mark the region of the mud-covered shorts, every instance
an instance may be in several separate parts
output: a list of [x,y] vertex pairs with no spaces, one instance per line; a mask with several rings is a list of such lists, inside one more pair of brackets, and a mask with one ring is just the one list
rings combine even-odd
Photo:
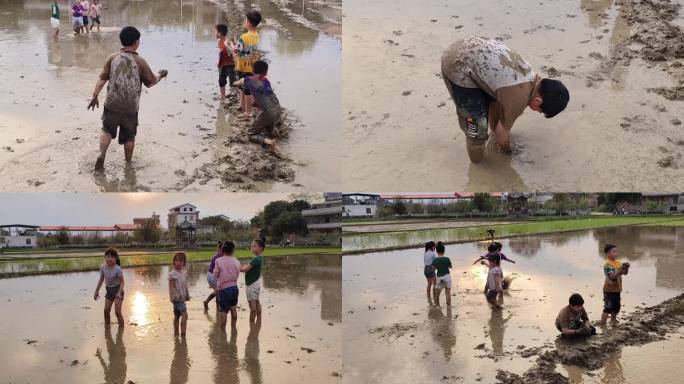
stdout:
[[[253,76],[253,73],[249,73],[245,72],[237,71],[237,75],[238,79],[242,79],[246,77]],[[241,88],[242,91],[245,95],[250,96],[251,94],[250,88],[243,84],[243,85]]]
[[[107,286],[106,287],[106,292],[105,297],[106,299],[111,301],[115,300],[116,296],[119,291],[120,287],[120,285],[119,285],[111,287]],[[121,293],[121,298],[123,301],[124,294],[123,290]]]
[[239,290],[237,286],[232,286],[219,290],[217,300],[218,298],[218,305],[219,311],[224,313],[228,312],[238,304]]
[[219,86],[224,87],[228,84],[232,85],[237,79],[234,67],[234,65],[228,65],[220,68],[219,71]]
[[424,276],[427,278],[432,278],[436,277],[434,266],[429,265],[424,267]]
[[112,138],[117,138],[117,128],[118,130],[118,143],[122,145],[129,141],[134,141],[137,133],[138,119],[137,111],[135,114],[124,114],[112,111],[104,107],[101,119],[103,126],[102,130],[110,134]]
[[603,312],[611,314],[613,313],[618,314],[621,308],[621,292],[604,292],[604,307]]
[[179,301],[174,301],[173,304],[173,308],[174,316],[178,317],[182,315],[183,313],[187,311],[187,307],[185,302]]
[[444,72],[442,74],[445,84],[456,107],[460,129],[465,133],[467,138],[478,143],[484,143],[488,138],[488,117],[489,105],[493,98],[488,94],[479,88],[470,88],[462,87],[450,81]]
[[257,110],[254,120],[251,126],[248,130],[249,135],[254,135],[263,134],[268,136],[272,134],[276,124],[280,118],[281,114],[281,110],[279,108],[276,110]]

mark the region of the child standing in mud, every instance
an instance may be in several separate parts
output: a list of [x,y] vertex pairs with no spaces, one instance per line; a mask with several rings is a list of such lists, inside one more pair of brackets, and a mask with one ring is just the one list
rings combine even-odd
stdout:
[[216,32],[215,36],[218,44],[219,58],[218,62],[219,76],[220,98],[222,102],[226,98],[226,86],[229,82],[231,85],[236,81],[235,66],[233,55],[228,53],[226,42],[228,31],[228,26],[225,24],[218,24],[215,28]]
[[584,336],[592,335],[596,334],[596,329],[589,321],[587,313],[583,306],[584,300],[580,294],[574,293],[569,297],[569,305],[562,309],[557,316],[555,323],[557,329],[565,336],[583,335]]
[[183,252],[177,252],[173,258],[173,267],[169,272],[168,276],[169,286],[169,296],[173,305],[174,319],[174,336],[179,335],[179,322],[180,324],[180,335],[185,337],[187,324],[187,308],[186,303],[190,298],[187,282],[187,271],[185,270],[186,262],[186,254]]
[[486,297],[487,301],[495,307],[500,310],[501,306],[497,301],[497,298],[503,293],[503,274],[500,265],[501,259],[499,255],[495,253],[489,260],[490,268],[488,272]]
[[246,294],[250,310],[250,323],[261,324],[261,306],[260,301],[261,279],[261,270],[263,262],[262,254],[265,248],[265,239],[254,239],[251,244],[251,251],[254,256],[249,263],[241,267],[240,271],[245,273]]
[[89,14],[90,22],[90,30],[91,32],[96,23],[97,25],[97,32],[100,32],[100,28],[101,24],[100,20],[101,12],[101,5],[99,4],[99,0],[93,0],[93,2],[90,6]]
[[[250,10],[246,15],[244,26],[246,32],[240,36],[236,44],[231,41],[230,45],[233,53],[237,71],[237,77],[241,79],[253,75],[253,64],[257,61],[258,57],[257,47],[260,39],[257,31],[257,27],[260,23],[262,19],[260,12],[255,10]],[[249,88],[244,86],[239,88],[240,102],[240,109],[244,117],[252,117],[252,96]]]
[[259,144],[267,146],[273,154],[278,155],[276,147],[276,141],[274,137],[275,130],[275,126],[281,118],[281,109],[278,98],[276,96],[267,77],[268,65],[265,61],[257,60],[253,66],[254,75],[245,77],[234,83],[238,86],[242,86],[249,90],[256,103],[258,110],[256,117],[248,131],[250,141]]
[[146,61],[136,52],[140,45],[140,33],[135,27],[127,26],[122,29],[119,36],[122,47],[120,51],[110,56],[105,64],[95,88],[92,99],[87,108],[93,110],[99,106],[98,95],[108,81],[107,94],[102,116],[102,132],[100,138],[100,153],[95,165],[95,171],[103,171],[106,152],[112,139],[117,137],[118,129],[119,144],[124,146],[125,158],[127,163],[131,163],[137,133],[139,101],[143,83],[148,88],[155,85],[169,73],[165,70],[160,70],[158,76],[155,76]]
[[218,294],[218,307],[219,311],[218,316],[220,329],[225,329],[227,322],[227,313],[230,312],[231,316],[231,328],[236,328],[237,318],[237,308],[239,292],[237,282],[241,266],[239,261],[233,256],[235,245],[233,241],[224,241],[222,249],[222,256],[216,259],[215,267],[213,272],[214,276],[217,280]]
[[112,305],[114,304],[119,327],[124,327],[124,320],[121,309],[124,296],[124,279],[117,250],[113,248],[108,248],[105,252],[105,262],[100,268],[100,277],[94,295],[94,300],[98,300],[100,289],[104,281],[106,291],[105,298],[104,317],[105,325],[110,325],[110,314]]
[[433,290],[435,305],[439,306],[439,295],[443,287],[445,290],[446,301],[447,307],[451,307],[451,289],[452,283],[450,274],[450,270],[452,267],[452,263],[448,257],[444,256],[445,250],[444,244],[440,241],[436,246],[437,257],[434,258],[433,265],[436,270],[436,283]]
[[617,260],[618,254],[617,246],[613,244],[607,244],[604,248],[604,253],[607,258],[603,268],[605,277],[603,288],[604,296],[604,307],[601,319],[600,326],[605,326],[608,318],[610,315],[612,325],[617,323],[616,317],[620,310],[621,306],[622,276],[628,274],[630,264],[627,262],[623,263]]
[[53,4],[51,6],[51,23],[53,40],[58,41],[60,22],[60,10],[58,4],[56,0],[54,0]]
[[[218,241],[218,245],[217,252],[212,258],[209,265],[207,275],[207,279],[209,286],[212,290],[212,292],[203,302],[205,311],[207,311],[209,302],[214,299],[217,295],[217,283],[216,279],[213,274],[215,266],[216,259],[222,256],[222,251],[223,241]],[[218,300],[216,300],[216,304],[218,307]]]
[[435,252],[436,246],[433,240],[425,243],[424,260],[424,275],[427,281],[427,295],[429,299],[430,293],[433,288],[436,284],[436,278],[435,269],[433,265],[433,262],[436,256]]

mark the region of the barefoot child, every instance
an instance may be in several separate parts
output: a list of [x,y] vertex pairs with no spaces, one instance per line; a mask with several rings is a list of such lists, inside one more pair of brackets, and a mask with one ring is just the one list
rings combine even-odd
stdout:
[[251,251],[254,256],[249,263],[241,267],[240,271],[245,273],[246,294],[250,310],[250,323],[261,323],[261,309],[260,298],[261,280],[262,254],[265,248],[265,241],[262,239],[254,239],[251,244]]
[[237,309],[239,290],[237,284],[238,277],[240,272],[240,262],[233,256],[235,245],[233,241],[226,241],[223,245],[221,257],[217,258],[213,272],[214,276],[217,280],[219,313],[218,314],[220,329],[225,329],[227,322],[227,313],[230,312],[231,316],[231,327],[236,329],[237,315]]
[[[210,288],[212,288],[212,292],[203,302],[205,311],[207,311],[209,302],[214,299],[217,295],[217,283],[216,279],[213,274],[215,266],[216,259],[222,256],[222,249],[223,241],[218,241],[218,247],[217,252],[212,258],[208,268],[207,276],[207,280]],[[216,300],[216,304],[218,307],[218,300]]]
[[100,5],[98,0],[93,0],[93,2],[90,6],[89,14],[90,24],[90,30],[91,32],[96,23],[97,25],[97,31],[100,32],[100,28],[101,24],[100,20],[101,12],[101,5]]
[[102,130],[100,138],[100,153],[95,165],[95,171],[103,171],[106,152],[112,139],[117,137],[117,128],[119,136],[118,143],[124,146],[126,162],[131,163],[135,142],[135,137],[137,132],[139,101],[143,83],[148,89],[167,76],[167,70],[160,70],[158,76],[155,76],[146,61],[136,52],[140,45],[140,32],[132,26],[127,26],[122,29],[119,36],[122,47],[120,51],[110,56],[105,64],[95,88],[92,99],[87,108],[93,110],[99,106],[98,96],[104,86],[108,81],[107,94],[102,116]]
[[259,144],[266,145],[272,153],[277,154],[276,145],[276,141],[273,137],[275,126],[281,116],[281,108],[278,99],[273,91],[270,83],[266,76],[268,71],[268,64],[258,59],[253,66],[254,75],[245,77],[237,81],[235,85],[243,86],[249,90],[256,103],[258,110],[256,117],[248,131],[250,141]]
[[106,292],[105,299],[104,315],[105,325],[110,325],[110,315],[112,304],[115,306],[115,312],[118,322],[119,327],[124,327],[124,319],[121,311],[122,305],[122,301],[124,297],[124,279],[117,250],[113,248],[108,248],[105,252],[105,262],[100,268],[100,278],[98,282],[94,296],[94,300],[99,300],[99,292],[103,282],[105,282],[105,286]]
[[450,269],[452,266],[450,259],[444,255],[445,251],[445,246],[440,240],[436,246],[437,257],[434,258],[433,265],[436,270],[436,283],[433,292],[435,303],[435,305],[439,306],[439,298],[442,288],[445,288],[446,301],[447,307],[451,307],[451,295],[450,293],[452,284],[451,282]]
[[[254,10],[247,12],[244,27],[247,31],[239,37],[237,44],[230,43],[231,50],[236,64],[237,76],[241,79],[248,76],[252,76],[253,72],[253,64],[258,59],[257,48],[260,39],[257,31],[257,27],[260,23],[262,19],[260,12]],[[240,104],[240,108],[244,117],[252,117],[252,98],[249,88],[245,87],[239,88]]]
[[569,297],[569,305],[563,308],[558,314],[555,325],[557,329],[561,332],[563,336],[568,336],[583,335],[581,336],[596,335],[596,328],[589,322],[588,315],[583,307],[584,301],[581,295],[574,293]]
[[71,9],[72,19],[72,23],[73,29],[76,35],[80,35],[82,31],[83,25],[83,19],[82,15],[84,10],[83,9],[79,2],[75,2]]
[[60,19],[60,12],[58,4],[56,0],[54,0],[53,4],[51,6],[51,25],[53,34],[52,34],[54,41],[58,40],[59,33]]
[[503,275],[500,266],[500,260],[501,260],[499,255],[493,255],[489,260],[490,269],[489,270],[487,280],[487,286],[486,297],[487,301],[491,304],[496,308],[501,308],[500,304],[497,302],[497,298],[503,291]]
[[170,299],[173,304],[174,320],[174,336],[179,335],[179,321],[180,323],[180,335],[185,337],[187,322],[187,308],[185,302],[190,299],[187,283],[187,271],[185,270],[186,260],[186,254],[183,252],[177,252],[173,258],[173,266],[168,275],[169,287],[169,295]]
[[604,293],[604,307],[600,325],[605,327],[609,314],[613,325],[617,322],[616,317],[620,310],[621,306],[622,275],[627,275],[629,270],[629,262],[623,263],[617,260],[618,254],[617,246],[612,244],[607,244],[604,248],[604,253],[607,258],[603,268],[605,277],[603,289]]
[[216,37],[218,43],[219,59],[218,61],[220,96],[222,102],[225,98],[226,94],[226,86],[229,82],[231,85],[236,81],[235,66],[233,55],[228,53],[226,42],[226,38],[228,31],[228,26],[225,24],[218,24],[215,29],[216,29],[215,37]]
[[436,256],[435,251],[436,245],[433,240],[425,243],[424,260],[424,275],[427,281],[427,296],[430,297],[430,293],[433,288],[436,284],[436,279],[435,270],[433,265],[433,261]]

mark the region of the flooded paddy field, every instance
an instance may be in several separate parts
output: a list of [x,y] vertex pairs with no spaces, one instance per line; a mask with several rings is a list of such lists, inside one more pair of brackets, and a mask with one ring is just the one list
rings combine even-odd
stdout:
[[[19,1],[0,1],[0,82],[5,90],[0,102],[0,191],[259,191],[340,190],[338,152],[341,118],[341,37],[341,1],[274,2],[269,0],[214,2],[202,0],[183,1],[161,0],[125,1],[103,0],[102,30],[86,36],[75,36],[70,29],[69,2],[58,0],[61,11],[61,29],[59,42],[50,39],[50,0],[23,0]],[[237,118],[236,98],[229,98],[225,109],[216,98],[218,93],[217,55],[214,25],[227,22],[230,36],[242,34],[245,11],[251,8],[260,9],[265,19],[259,29],[264,57],[270,64],[269,77],[282,106],[287,112],[286,126],[288,134],[279,147],[285,159],[270,155],[258,146],[246,142],[245,130],[249,121]],[[169,71],[169,77],[141,94],[138,134],[132,166],[124,166],[122,147],[115,143],[110,145],[103,175],[92,171],[98,152],[104,91],[100,95],[101,108],[94,112],[85,110],[100,72],[108,56],[119,49],[118,31],[125,25],[134,25],[141,30],[141,45],[138,51],[155,72],[163,68]]]
[[206,280],[207,263],[188,263],[188,278],[191,300],[188,304],[188,330],[185,340],[173,336],[173,311],[168,298],[167,267],[124,268],[125,292],[122,312],[127,324],[121,330],[114,324],[109,328],[104,326],[102,314],[103,301],[92,301],[98,272],[83,272],[5,279],[0,280],[0,312],[5,317],[0,324],[1,383],[57,382],[82,383],[149,383],[153,382],[190,383],[267,383],[307,381],[325,383],[341,382],[341,256],[328,256],[266,257],[263,272],[262,304],[264,312],[261,327],[249,326],[247,305],[241,277],[237,333],[217,331],[214,304],[205,314],[202,302],[210,292]]
[[[593,383],[673,383],[683,373],[677,351],[684,337],[684,303],[684,227],[620,227],[568,233],[531,236],[502,240],[504,253],[517,263],[502,263],[503,274],[514,279],[504,298],[503,310],[492,310],[486,303],[482,291],[486,277],[485,266],[471,264],[480,255],[486,253],[486,242],[447,245],[446,252],[452,261],[452,308],[440,307],[432,305],[426,296],[422,262],[423,248],[345,256],[343,270],[344,380],[351,383],[362,379],[369,383],[405,382],[488,383],[554,382]],[[632,267],[623,280],[623,307],[618,319],[625,321],[614,328],[610,326],[592,339],[593,348],[572,364],[564,363],[576,348],[558,340],[554,321],[559,310],[566,305],[570,293],[577,292],[583,295],[590,320],[599,320],[602,311],[603,257],[602,246],[610,242],[618,245],[621,260],[630,262]],[[521,376],[537,364],[537,359],[548,353],[558,357],[546,374],[548,381],[515,381],[515,375]],[[639,328],[642,321],[653,326],[653,333],[643,332]],[[649,315],[669,324],[649,322]],[[553,381],[548,372],[562,375]]]
[[[489,1],[464,0],[456,2],[433,0],[417,2],[381,0],[375,1],[345,0],[344,64],[344,132],[347,151],[343,156],[345,188],[359,190],[428,191],[452,189],[474,191],[519,191],[670,190],[684,187],[684,181],[676,176],[684,165],[684,135],[681,128],[684,75],[684,14],[681,1],[597,0],[561,1],[557,0]],[[513,156],[503,155],[490,146],[482,164],[471,164],[465,151],[464,136],[458,126],[455,108],[440,76],[440,60],[443,50],[453,42],[468,35],[481,36],[501,41],[527,59],[539,75],[562,80],[570,91],[570,101],[566,110],[551,120],[527,110],[512,127]]]
[[461,220],[457,221],[441,220],[429,220],[424,221],[407,223],[400,221],[389,223],[357,224],[349,226],[345,223],[344,228],[344,232],[359,233],[376,233],[383,232],[406,231],[430,229],[453,228],[502,224],[510,223],[507,221],[467,221]]

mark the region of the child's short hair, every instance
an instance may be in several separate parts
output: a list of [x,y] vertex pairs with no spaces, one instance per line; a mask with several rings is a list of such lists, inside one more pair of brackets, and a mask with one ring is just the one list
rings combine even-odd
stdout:
[[257,243],[261,249],[265,249],[265,245],[266,246],[264,238],[260,238],[258,239],[254,239],[253,242]]
[[502,247],[502,243],[498,242],[494,242],[492,243],[496,246],[496,250],[499,251],[501,250],[503,246]]
[[613,244],[606,244],[604,248],[604,254],[608,254],[612,249],[617,248],[617,246]]
[[180,260],[183,264],[184,266],[186,263],[186,254],[183,252],[178,252],[174,254],[173,260],[174,264],[176,260]]
[[577,293],[573,293],[570,297],[569,300],[569,304],[574,306],[583,305],[584,303],[584,301],[581,295]]
[[488,252],[490,252],[492,253],[497,251],[497,248],[495,243],[490,243],[488,247]]
[[228,26],[225,24],[217,24],[216,27],[217,32],[222,36],[225,37],[228,33]]
[[436,244],[436,250],[438,254],[443,254],[445,252],[445,248],[444,244],[440,241]]
[[120,259],[119,257],[118,252],[115,248],[111,247],[110,247],[105,250],[105,257],[114,257],[115,259],[116,264],[120,266]]
[[252,10],[248,12],[247,11],[246,18],[253,27],[257,27],[260,23],[262,21],[262,17],[260,12],[255,10]]
[[141,35],[139,31],[135,27],[131,26],[125,26],[120,32],[119,36],[122,46],[127,47],[132,46],[135,42],[139,40]]
[[222,251],[223,253],[228,255],[232,255],[235,248],[235,243],[232,241],[228,240],[223,242]]
[[266,75],[268,71],[268,65],[265,61],[261,60],[257,60],[253,65],[253,73],[259,75]]

